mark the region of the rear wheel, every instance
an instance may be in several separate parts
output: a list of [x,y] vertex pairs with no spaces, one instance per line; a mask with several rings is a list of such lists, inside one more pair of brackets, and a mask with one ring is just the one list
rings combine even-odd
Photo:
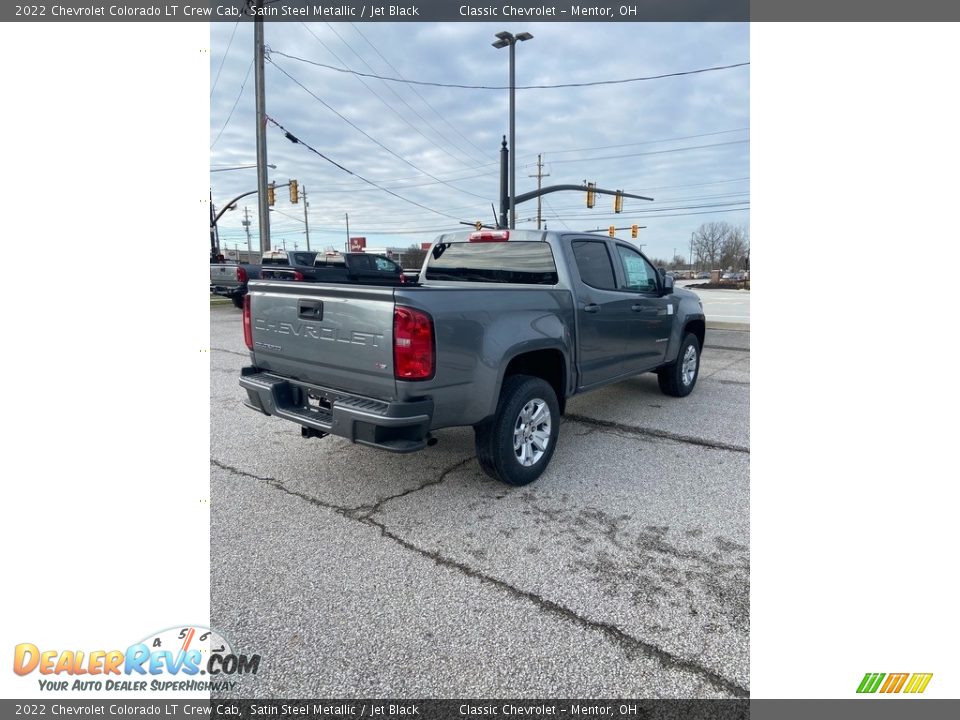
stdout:
[[665,394],[676,397],[684,397],[690,394],[694,387],[698,378],[700,358],[700,345],[695,334],[687,333],[682,341],[676,361],[657,370],[658,380],[661,391]]
[[540,378],[523,375],[515,375],[507,378],[504,382],[494,418],[475,426],[475,443],[478,461],[484,472],[491,477],[510,485],[520,486],[533,482],[543,473],[549,463],[556,446],[559,435],[560,414],[556,394],[552,386]]

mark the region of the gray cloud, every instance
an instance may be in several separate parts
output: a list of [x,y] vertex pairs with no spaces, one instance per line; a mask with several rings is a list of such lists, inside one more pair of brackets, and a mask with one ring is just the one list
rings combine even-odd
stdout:
[[[747,180],[749,162],[749,124],[749,67],[691,76],[585,88],[519,90],[517,94],[517,192],[534,189],[536,153],[543,153],[547,184],[595,181],[601,186],[654,196],[656,203],[627,200],[623,215],[613,216],[611,198],[601,197],[592,211],[578,192],[547,195],[544,212],[549,227],[579,229],[636,223],[648,226],[641,236],[647,254],[666,257],[675,249],[684,254],[691,232],[702,222],[720,220],[745,225],[749,212],[729,210],[749,201]],[[417,87],[352,76],[274,55],[266,70],[267,114],[331,159],[411,200],[462,220],[492,219],[491,203],[497,203],[499,142],[508,129],[507,91]],[[531,31],[535,38],[517,47],[517,85],[582,82],[661,74],[747,61],[750,55],[747,24],[589,23],[310,24],[267,23],[266,42],[272,50],[339,67],[432,82],[500,86],[507,84],[507,51],[490,47],[495,31]],[[349,212],[351,235],[367,235],[369,246],[405,246],[426,241],[457,222],[394,198],[340,171],[271,127],[268,131],[269,162],[278,166],[270,177],[280,183],[294,177],[309,190],[311,247],[343,247],[344,213]],[[211,83],[222,60],[223,66],[210,106],[210,130],[212,167],[252,163],[255,159],[253,72],[225,128],[252,59],[252,25],[240,24],[228,52],[232,23],[212,23]],[[282,189],[271,217],[273,244],[304,247],[303,205],[291,205]],[[256,186],[255,170],[211,173],[214,202],[221,203]],[[228,212],[221,222],[221,241],[245,246],[240,212]],[[363,131],[407,162],[399,159],[359,132],[279,71],[278,66]],[[535,201],[518,207],[518,218],[535,217]],[[256,200],[249,200],[255,248],[257,244]],[[710,145],[676,152],[659,151]]]

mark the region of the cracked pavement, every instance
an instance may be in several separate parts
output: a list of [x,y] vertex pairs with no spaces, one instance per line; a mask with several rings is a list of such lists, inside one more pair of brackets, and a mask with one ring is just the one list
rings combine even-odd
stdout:
[[700,379],[692,397],[680,401],[660,394],[653,375],[641,376],[571,400],[551,466],[535,484],[515,489],[486,478],[476,465],[470,428],[440,430],[438,446],[410,455],[391,455],[334,438],[303,440],[295,425],[245,409],[237,379],[246,358],[238,310],[211,308],[211,625],[224,633],[237,651],[262,655],[259,674],[238,677],[237,697],[745,697],[749,691],[749,333],[709,331]]

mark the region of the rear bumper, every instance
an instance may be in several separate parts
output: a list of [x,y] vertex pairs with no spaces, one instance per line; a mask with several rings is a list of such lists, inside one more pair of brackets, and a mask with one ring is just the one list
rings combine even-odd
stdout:
[[[244,404],[252,409],[297,423],[303,427],[346,438],[356,443],[398,453],[414,452],[426,447],[433,411],[433,403],[429,399],[410,402],[386,402],[358,396],[265,373],[255,367],[243,367],[239,384],[247,391],[248,397]],[[309,402],[311,396],[319,401]]]
[[221,296],[231,298],[245,294],[246,290],[246,286],[221,286],[210,284],[210,293]]

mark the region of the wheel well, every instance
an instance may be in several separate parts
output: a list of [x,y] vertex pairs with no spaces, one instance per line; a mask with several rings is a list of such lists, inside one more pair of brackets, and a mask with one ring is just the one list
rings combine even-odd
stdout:
[[699,345],[702,351],[705,338],[705,321],[698,319],[692,320],[687,323],[684,328],[684,335],[689,332],[694,334],[697,337]]
[[511,359],[504,373],[504,379],[512,375],[522,374],[541,378],[550,384],[555,391],[562,415],[565,406],[566,369],[565,358],[559,350],[545,349],[521,354]]

